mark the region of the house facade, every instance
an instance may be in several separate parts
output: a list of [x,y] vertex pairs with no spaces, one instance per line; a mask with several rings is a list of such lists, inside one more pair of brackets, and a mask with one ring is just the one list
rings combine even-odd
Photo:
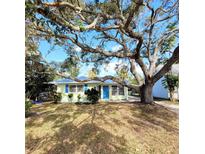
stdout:
[[[51,82],[57,86],[57,92],[60,93],[61,93],[62,99],[61,97],[61,102],[73,102],[71,103],[80,102],[88,102],[87,97],[85,94],[85,91],[93,88],[100,92],[100,101],[114,101],[127,100],[128,98],[128,88],[126,87],[119,86],[119,85],[111,80],[107,80],[103,82],[92,80],[93,81],[83,82],[78,82],[68,79],[62,79]],[[68,96],[69,94],[73,94],[72,98],[69,98]]]

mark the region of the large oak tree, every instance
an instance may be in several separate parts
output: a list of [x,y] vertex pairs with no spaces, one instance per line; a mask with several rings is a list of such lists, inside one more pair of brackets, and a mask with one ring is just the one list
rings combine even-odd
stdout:
[[[35,0],[28,0],[26,3],[26,13],[29,19],[35,23],[33,27],[36,36],[52,41],[55,44],[65,47],[70,52],[71,60],[73,56],[77,60],[84,62],[94,62],[100,64],[107,62],[113,58],[122,59],[125,61],[135,79],[140,83],[141,91],[141,101],[145,103],[149,103],[153,102],[152,89],[155,82],[156,82],[170,70],[171,66],[179,60],[178,31],[178,0],[160,0],[156,1],[148,0],[106,0],[102,1],[80,0],[57,0],[53,1]],[[104,77],[94,77],[95,80],[103,81],[107,79],[111,79],[122,85],[132,88],[137,88],[137,85],[129,84],[122,79],[112,76],[106,76]],[[139,77],[139,73],[136,68],[140,67],[144,76],[144,82]],[[116,45],[119,47],[114,51],[110,49],[110,45]],[[76,46],[81,49],[80,51],[70,50]]]

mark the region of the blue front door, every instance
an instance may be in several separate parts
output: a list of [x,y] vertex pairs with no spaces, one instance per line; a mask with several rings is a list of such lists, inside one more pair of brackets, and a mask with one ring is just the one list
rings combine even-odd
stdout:
[[109,86],[103,86],[103,99],[109,99]]

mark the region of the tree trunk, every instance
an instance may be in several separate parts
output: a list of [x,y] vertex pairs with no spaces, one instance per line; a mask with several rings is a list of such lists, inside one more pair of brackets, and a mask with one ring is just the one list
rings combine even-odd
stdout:
[[142,85],[140,89],[141,102],[147,104],[149,104],[153,102],[153,95],[152,94],[153,84],[149,83],[146,83]]
[[170,90],[170,100],[171,102],[175,102],[176,101],[175,94],[175,90]]

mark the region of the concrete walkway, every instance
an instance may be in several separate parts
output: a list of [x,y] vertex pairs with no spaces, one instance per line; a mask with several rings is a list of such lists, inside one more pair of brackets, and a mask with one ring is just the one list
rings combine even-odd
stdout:
[[155,101],[155,103],[163,106],[169,110],[175,112],[175,113],[179,113],[179,105],[169,104],[165,103],[167,102],[159,101]]
[[[169,110],[175,112],[175,113],[179,113],[179,105],[169,104],[165,102],[167,101],[153,101],[157,104],[163,106]],[[138,97],[132,96],[128,96],[128,102],[133,102],[140,101],[140,98]]]
[[140,101],[140,97],[130,96],[128,96],[128,102],[136,102]]

